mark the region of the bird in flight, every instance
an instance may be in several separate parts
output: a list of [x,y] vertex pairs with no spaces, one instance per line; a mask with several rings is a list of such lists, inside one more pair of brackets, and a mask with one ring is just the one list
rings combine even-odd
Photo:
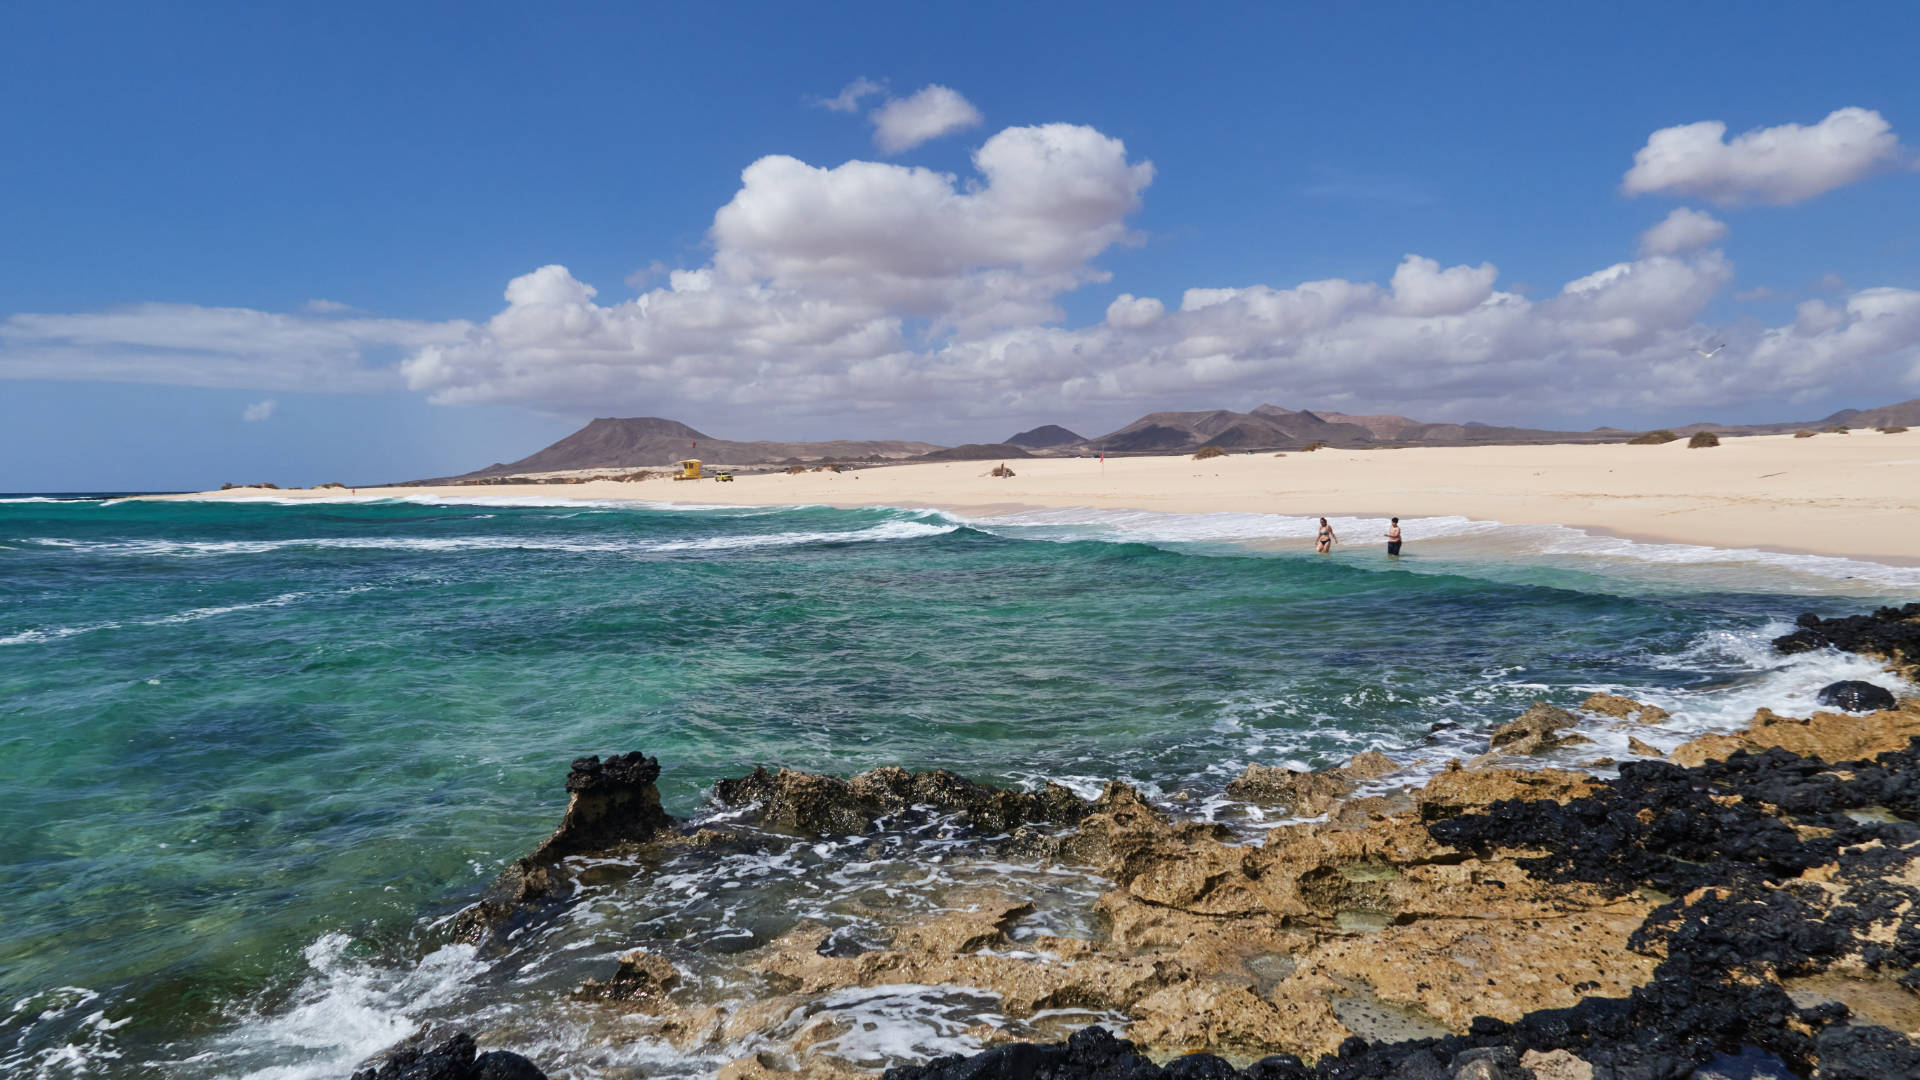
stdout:
[[1694,351],[1703,358],[1711,358],[1726,347],[1724,343],[1715,346],[1711,351],[1703,350],[1695,346]]

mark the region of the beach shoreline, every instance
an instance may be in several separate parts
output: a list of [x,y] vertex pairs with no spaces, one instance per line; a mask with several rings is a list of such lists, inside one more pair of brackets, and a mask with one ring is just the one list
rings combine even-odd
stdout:
[[[1507,525],[1554,525],[1641,543],[1669,543],[1849,558],[1898,566],[1920,566],[1920,535],[1906,526],[1920,510],[1920,434],[1864,432],[1799,439],[1790,435],[1729,438],[1716,448],[1693,449],[1679,441],[1662,445],[1578,444],[1240,453],[1216,457],[1029,458],[1009,460],[1013,477],[989,476],[997,461],[919,462],[800,473],[742,473],[729,483],[589,479],[583,482],[302,489],[233,488],[164,498],[325,498],[332,497],[545,498],[739,506],[900,507],[980,517],[1069,508],[1184,514],[1231,513],[1371,518],[1457,517]],[[1409,551],[1417,551],[1423,537],[1409,530]],[[1343,537],[1348,544],[1373,543],[1368,537]]]

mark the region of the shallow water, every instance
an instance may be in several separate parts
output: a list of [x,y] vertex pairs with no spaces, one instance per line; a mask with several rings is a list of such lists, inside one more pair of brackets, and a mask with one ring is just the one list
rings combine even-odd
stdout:
[[[553,827],[571,757],[638,748],[661,758],[668,811],[698,816],[712,781],[767,763],[847,774],[883,764],[951,768],[984,783],[1065,782],[1087,794],[1116,777],[1196,814],[1256,818],[1220,793],[1249,762],[1319,767],[1372,748],[1425,768],[1484,747],[1483,731],[1541,698],[1568,703],[1605,688],[1675,710],[1657,746],[1743,722],[1758,705],[1803,710],[1827,680],[1876,675],[1870,663],[1840,656],[1772,657],[1764,642],[1799,611],[1849,612],[1917,590],[1920,571],[1838,560],[1597,539],[1570,530],[1437,519],[1407,522],[1410,556],[1392,563],[1368,545],[1320,558],[1301,552],[1310,518],[1055,511],[984,520],[896,510],[681,508],[478,498],[470,501],[188,502],[0,501],[0,862],[16,871],[0,912],[0,1071],[37,1076],[337,1076],[426,1020],[468,1023],[563,1075],[707,1075],[722,1063],[625,1037],[566,992],[631,944],[653,941],[718,1000],[755,994],[725,958],[811,917],[856,937],[903,913],[961,905],[974,887],[1020,875],[1040,907],[1015,936],[1077,931],[1100,882],[1070,869],[1010,865],[936,821],[747,857],[685,851],[659,867],[607,867],[592,898],[499,958],[445,944],[443,920]],[[967,1047],[971,1024],[1011,1025],[978,990],[931,987],[865,993],[824,1005],[840,1026],[823,1050],[867,1067]],[[1383,522],[1336,521],[1349,539],[1379,533]]]

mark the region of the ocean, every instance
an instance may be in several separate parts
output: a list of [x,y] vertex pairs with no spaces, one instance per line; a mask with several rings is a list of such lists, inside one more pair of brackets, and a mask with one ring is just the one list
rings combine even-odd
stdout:
[[[1315,557],[1309,517],[1048,511],[981,519],[899,509],[752,508],[497,498],[151,501],[96,497],[0,497],[0,936],[0,1075],[40,1077],[337,1077],[421,1025],[464,1027],[565,1077],[706,1076],[755,1045],[718,1039],[691,1049],[633,1035],[620,1018],[571,994],[635,943],[669,953],[702,998],[724,1004],[767,992],[742,957],[807,918],[857,940],[907,912],[933,912],[978,881],[1023,880],[1036,903],[1021,932],[1087,933],[1101,880],[1071,867],[1009,863],[964,833],[921,825],[791,846],[759,857],[683,852],[658,865],[599,866],[585,901],[491,953],[449,942],[449,918],[554,828],[566,798],[560,786],[572,757],[640,749],[659,758],[668,812],[700,818],[712,783],[763,764],[845,774],[885,765],[950,768],[979,782],[1023,786],[1059,781],[1088,796],[1120,778],[1181,813],[1252,831],[1272,821],[1223,793],[1248,763],[1318,768],[1378,749],[1420,774],[1485,749],[1485,731],[1542,699],[1569,706],[1595,691],[1623,693],[1673,710],[1675,722],[1640,734],[1664,750],[1695,734],[1740,726],[1757,707],[1810,710],[1817,687],[1843,677],[1886,679],[1869,661],[1832,654],[1779,658],[1766,646],[1798,613],[1845,614],[1920,593],[1920,570],[1819,557],[1630,542],[1561,528],[1410,519],[1406,557],[1389,561],[1374,540],[1384,521],[1335,519],[1348,544]],[[974,1047],[980,1024],[1037,1032],[1089,1016],[1010,1019],[967,988],[907,986],[839,996],[818,1006],[843,1020],[814,1050],[866,1068]],[[1599,731],[1586,755],[1625,757],[1624,736]]]

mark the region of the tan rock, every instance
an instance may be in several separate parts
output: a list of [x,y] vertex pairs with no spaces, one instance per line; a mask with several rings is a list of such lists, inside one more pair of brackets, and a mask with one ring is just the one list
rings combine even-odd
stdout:
[[1834,762],[1869,758],[1906,747],[1913,736],[1920,735],[1920,711],[1898,708],[1861,715],[1821,712],[1805,719],[1782,716],[1762,707],[1745,730],[1728,735],[1706,735],[1683,744],[1668,756],[1675,763],[1691,767],[1709,760],[1722,760],[1741,749],[1756,752],[1776,745],[1797,754]]
[[1521,1056],[1520,1065],[1532,1072],[1536,1080],[1594,1080],[1595,1072],[1591,1064],[1563,1049],[1557,1049],[1546,1053],[1530,1050]]
[[1301,816],[1316,816],[1325,812],[1341,799],[1355,791],[1364,782],[1388,775],[1400,767],[1381,753],[1368,751],[1355,756],[1342,766],[1315,772],[1307,772],[1252,764],[1226,787],[1229,796],[1262,805],[1280,808]]
[[1580,745],[1592,741],[1585,737],[1568,731],[1580,722],[1574,714],[1542,701],[1537,701],[1520,716],[1497,729],[1490,738],[1491,751],[1513,755],[1528,755],[1548,752],[1564,746]]
[[1621,696],[1597,692],[1584,701],[1580,707],[1584,710],[1644,724],[1660,724],[1671,716],[1666,710]]
[[1630,736],[1628,740],[1628,749],[1636,755],[1648,757],[1658,757],[1662,756],[1658,749],[1636,738]]
[[1483,807],[1504,799],[1538,800],[1549,799],[1562,803],[1590,795],[1598,788],[1592,778],[1582,774],[1556,769],[1522,770],[1499,768],[1470,769],[1451,762],[1449,767],[1431,779],[1415,796],[1423,818],[1430,821],[1454,816],[1469,809]]
[[1278,1002],[1263,999],[1247,986],[1227,982],[1209,981],[1163,989],[1135,1004],[1128,1036],[1151,1047],[1183,1050],[1205,1048],[1258,1056],[1284,1046],[1311,1059],[1335,1052],[1350,1032],[1335,1016],[1323,996]]

